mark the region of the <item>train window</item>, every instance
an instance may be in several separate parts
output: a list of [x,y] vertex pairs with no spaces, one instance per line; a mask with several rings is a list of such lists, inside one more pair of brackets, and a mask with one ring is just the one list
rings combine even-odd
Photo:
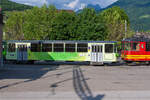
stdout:
[[27,45],[18,45],[18,50],[21,51],[27,51]]
[[64,52],[64,44],[62,43],[54,43],[54,52]]
[[86,43],[78,43],[77,46],[77,52],[88,52],[88,44]]
[[132,48],[132,50],[137,51],[141,50],[140,49],[140,46],[139,45],[141,44],[137,43],[133,43]]
[[146,42],[146,51],[150,51],[150,43]]
[[105,53],[113,53],[113,44],[105,44]]
[[129,50],[130,52],[131,48],[131,43],[127,42],[125,42],[124,47],[125,50]]
[[117,53],[117,44],[114,44],[114,53]]
[[46,44],[42,44],[42,52],[52,52],[52,44],[50,43],[44,43]]
[[5,50],[4,44],[2,47],[3,51]]
[[31,43],[31,51],[34,52],[41,52],[41,44],[37,43]]
[[75,52],[75,44],[65,44],[65,51],[68,52]]
[[15,44],[13,43],[9,43],[8,46],[8,52],[15,52],[16,50]]
[[102,46],[96,45],[94,46],[93,44],[92,48],[92,52],[98,52],[102,53],[103,52],[102,48],[104,47]]

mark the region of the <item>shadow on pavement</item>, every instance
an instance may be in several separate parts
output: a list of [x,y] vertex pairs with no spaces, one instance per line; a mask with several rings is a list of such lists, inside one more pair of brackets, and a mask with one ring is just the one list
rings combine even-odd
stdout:
[[44,61],[36,61],[35,64],[39,64],[50,65],[89,65],[90,63],[91,62],[87,62],[73,61],[46,61],[48,62]]
[[[66,79],[65,79],[54,83],[50,85],[51,91],[53,95],[57,94],[55,92],[55,88],[59,87],[62,83],[72,80],[74,79],[71,77]],[[63,73],[59,73],[56,75],[59,75],[67,73],[72,72],[72,69],[71,71],[61,72]],[[72,66],[71,68],[73,68]],[[77,78],[76,76],[75,78]],[[84,70],[83,69],[83,71],[84,71]],[[47,77],[47,76],[46,75],[46,77]],[[87,80],[88,80],[88,79],[87,78]]]
[[79,66],[75,66],[73,69],[73,85],[76,93],[80,98],[82,100],[102,100],[103,99],[105,95],[104,94],[100,95],[97,95],[95,98],[93,95],[89,87],[88,86],[88,85],[85,78],[84,77],[83,73],[80,67]]
[[55,70],[59,67],[58,65],[50,66],[46,65],[48,66],[41,65],[43,66],[39,65],[29,65],[31,66],[27,65],[9,65],[8,64],[7,69],[0,71],[0,80],[5,79],[26,79],[26,80],[13,83],[5,85],[6,86],[0,86],[0,89],[6,88],[12,86],[17,85],[23,83],[30,82],[36,80],[40,78],[48,72],[51,71]]

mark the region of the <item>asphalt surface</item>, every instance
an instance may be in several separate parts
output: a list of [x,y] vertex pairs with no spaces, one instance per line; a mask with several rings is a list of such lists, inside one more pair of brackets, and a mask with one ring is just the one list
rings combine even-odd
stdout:
[[47,64],[23,65],[18,65],[8,64],[3,67],[6,69],[0,70],[0,100],[150,100],[150,66],[146,65],[133,66],[129,66],[123,65],[119,66],[115,65],[111,66],[91,66],[84,64],[57,64],[51,65]]

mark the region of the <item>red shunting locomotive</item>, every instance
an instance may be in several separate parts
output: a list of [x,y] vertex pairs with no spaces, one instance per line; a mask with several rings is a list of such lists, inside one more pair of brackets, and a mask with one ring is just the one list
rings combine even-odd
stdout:
[[134,62],[138,61],[136,62],[143,61],[150,61],[150,39],[145,37],[135,37],[131,38],[127,38],[123,40],[122,41],[122,47],[121,56],[122,60],[126,61],[127,62]]

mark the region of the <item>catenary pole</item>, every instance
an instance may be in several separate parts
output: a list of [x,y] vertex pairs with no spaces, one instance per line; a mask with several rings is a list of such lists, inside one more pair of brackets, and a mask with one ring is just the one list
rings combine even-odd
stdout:
[[0,6],[0,66],[3,67],[3,58],[2,51],[3,49],[2,44],[3,30],[2,31],[3,23],[3,19],[2,8]]
[[125,39],[127,36],[127,21],[125,19]]

